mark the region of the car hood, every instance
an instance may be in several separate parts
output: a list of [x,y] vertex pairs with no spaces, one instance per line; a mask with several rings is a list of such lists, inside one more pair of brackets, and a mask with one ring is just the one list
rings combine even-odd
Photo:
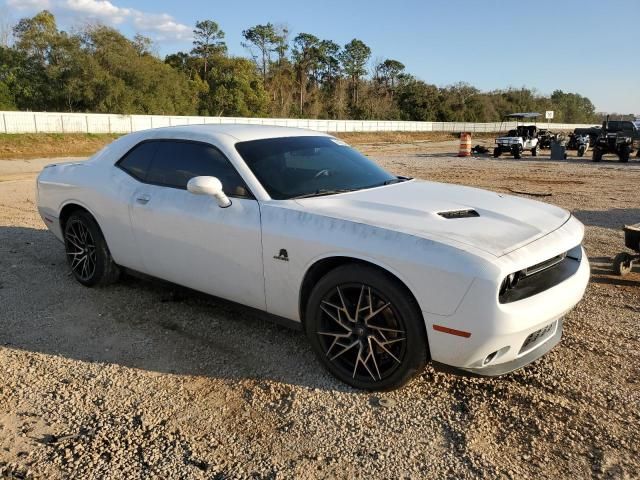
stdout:
[[[525,245],[557,229],[569,219],[570,215],[568,211],[552,205],[527,199],[480,189],[449,184],[414,180],[397,184],[324,197],[317,197],[297,200],[298,204],[310,212],[390,229],[434,240],[449,240],[477,248],[496,256],[501,256]],[[471,210],[477,212],[478,216],[463,216],[459,218],[446,218],[440,215],[445,212],[462,212]]]
[[521,137],[515,137],[503,136],[497,138],[496,141],[501,142],[519,142],[521,139]]

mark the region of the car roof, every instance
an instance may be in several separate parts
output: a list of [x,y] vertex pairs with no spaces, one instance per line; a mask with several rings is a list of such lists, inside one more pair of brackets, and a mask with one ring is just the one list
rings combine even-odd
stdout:
[[197,124],[158,128],[137,132],[137,133],[144,137],[146,133],[151,138],[157,138],[160,136],[167,138],[179,138],[185,134],[189,136],[195,134],[212,137],[229,136],[234,138],[238,141],[246,141],[282,137],[309,136],[330,136],[322,132],[298,128],[266,125],[234,124]]
[[91,158],[92,162],[99,163],[103,162],[112,163],[117,161],[136,145],[144,141],[153,140],[187,140],[211,143],[218,146],[246,141],[274,138],[314,136],[331,137],[327,133],[297,128],[273,126],[238,124],[196,124],[168,127],[163,127],[136,131],[121,137],[115,140]]

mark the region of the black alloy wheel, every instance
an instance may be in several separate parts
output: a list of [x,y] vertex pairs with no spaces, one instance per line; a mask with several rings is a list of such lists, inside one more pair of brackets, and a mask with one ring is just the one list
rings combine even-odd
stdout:
[[379,381],[389,376],[402,363],[406,349],[406,328],[403,321],[391,304],[381,293],[364,284],[343,284],[325,296],[320,307],[323,313],[318,333],[321,337],[321,343],[326,356],[344,373],[359,381],[368,380]]
[[310,297],[306,326],[307,334],[318,357],[328,370],[339,379],[357,388],[373,390],[383,390],[401,386],[419,369],[426,363],[428,349],[423,321],[415,303],[400,286],[385,274],[368,266],[346,265],[331,272],[321,279]]
[[97,258],[95,241],[88,227],[82,220],[77,217],[72,217],[67,223],[65,230],[65,243],[67,247],[67,255],[71,270],[78,280],[82,282],[87,282],[95,275]]
[[87,212],[83,210],[77,210],[70,215],[64,225],[64,241],[67,260],[72,273],[78,282],[86,286],[104,285],[112,283],[118,279],[120,271],[112,258],[101,231],[93,217]]

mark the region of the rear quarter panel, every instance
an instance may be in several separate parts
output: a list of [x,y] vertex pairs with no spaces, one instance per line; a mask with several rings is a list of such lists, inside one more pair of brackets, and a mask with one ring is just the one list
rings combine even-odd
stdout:
[[118,264],[135,269],[141,268],[129,216],[129,203],[136,181],[113,165],[112,161],[97,161],[95,157],[87,161],[53,165],[45,167],[37,179],[38,209],[48,228],[62,241],[62,234],[60,222],[60,213],[65,206],[71,204],[78,205],[90,212],[100,227],[114,259]]

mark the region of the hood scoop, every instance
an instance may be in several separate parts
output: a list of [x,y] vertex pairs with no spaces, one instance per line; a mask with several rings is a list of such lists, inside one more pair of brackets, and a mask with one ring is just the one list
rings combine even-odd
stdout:
[[459,210],[442,212],[438,212],[438,215],[446,219],[455,219],[475,217],[480,217],[479,213],[475,210],[471,209],[467,209],[463,210]]

